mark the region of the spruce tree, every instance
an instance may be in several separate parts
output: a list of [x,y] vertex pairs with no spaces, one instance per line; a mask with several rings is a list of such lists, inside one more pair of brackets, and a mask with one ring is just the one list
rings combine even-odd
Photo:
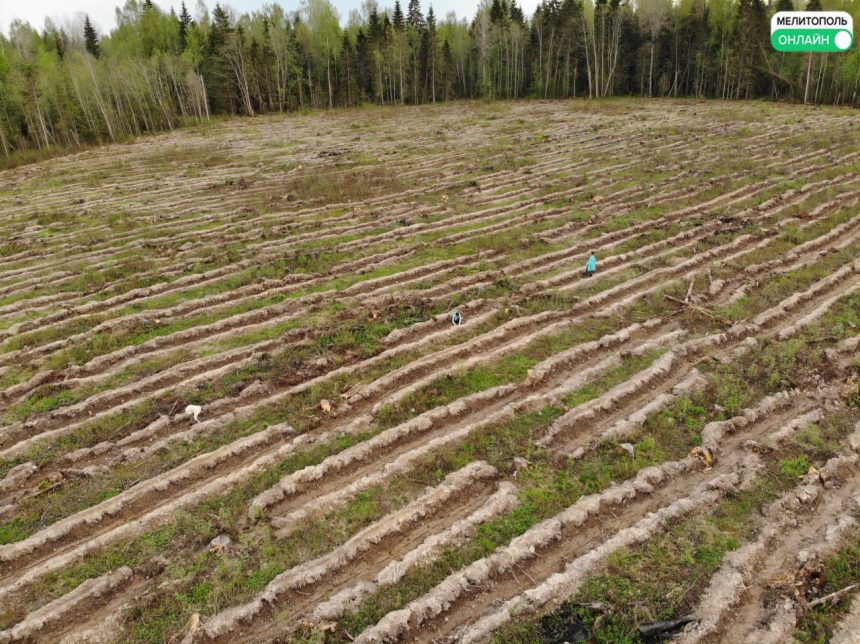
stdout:
[[436,21],[433,9],[431,4],[426,17],[426,28],[424,31],[424,63],[426,72],[428,76],[432,102],[435,103],[436,99],[436,61],[437,55],[436,44]]
[[402,31],[404,27],[404,18],[400,2],[399,0],[395,0],[393,16],[393,23],[394,29],[398,31]]
[[207,50],[204,68],[204,76],[207,86],[207,94],[214,112],[225,113],[235,113],[235,94],[228,62],[225,51],[226,45],[232,31],[228,14],[220,4],[216,4],[212,13],[212,20],[208,36]]
[[342,103],[346,106],[351,106],[356,104],[358,99],[358,82],[356,62],[356,53],[348,33],[345,29],[342,38],[340,61],[340,69],[341,83],[339,84]]
[[226,42],[227,34],[231,31],[230,27],[229,16],[219,3],[216,3],[213,12],[212,24],[209,35],[209,42],[210,48],[213,52]]
[[501,4],[499,0],[493,0],[490,10],[490,19],[493,24],[499,24],[503,22],[504,16],[504,11]]
[[371,11],[368,18],[368,35],[371,42],[378,45],[381,41],[383,36],[383,24],[375,7]]
[[767,26],[766,8],[761,0],[739,0],[735,30],[735,37],[737,60],[739,68],[738,84],[735,93],[735,98],[750,98],[756,95],[762,90],[766,83],[764,54],[760,43],[767,41]]
[[366,35],[362,29],[359,29],[356,36],[356,63],[357,83],[360,89],[362,98],[367,97],[372,97],[371,48]]
[[409,2],[407,14],[407,23],[415,29],[419,29],[423,24],[423,17],[421,11],[419,0],[410,0]]
[[84,29],[84,33],[85,47],[88,52],[95,57],[98,58],[100,54],[100,50],[98,36],[87,15],[85,15]]
[[525,17],[523,12],[521,8],[517,5],[515,0],[512,0],[509,11],[511,21],[520,25],[525,25]]
[[183,52],[187,44],[188,29],[191,23],[191,17],[183,0],[178,20],[179,20],[179,33],[181,48]]
[[443,94],[443,99],[447,101],[450,98],[452,82],[452,77],[454,74],[454,64],[452,50],[448,39],[444,39],[442,47],[442,72]]

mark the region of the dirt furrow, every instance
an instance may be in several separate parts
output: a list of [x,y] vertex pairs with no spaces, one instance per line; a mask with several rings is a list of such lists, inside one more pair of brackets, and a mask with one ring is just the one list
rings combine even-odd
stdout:
[[849,612],[837,626],[830,641],[830,644],[858,644],[860,641],[860,595],[856,595],[851,605]]
[[[202,303],[198,303],[198,306],[204,306],[204,303],[200,302]],[[167,315],[169,318],[169,314],[170,313],[166,312],[162,315]]]
[[[829,433],[831,412],[850,389],[858,344],[850,309],[860,288],[860,262],[848,257],[857,244],[860,152],[837,135],[857,126],[847,112],[737,105],[737,114],[696,102],[625,104],[613,109],[562,102],[516,102],[501,108],[474,104],[356,114],[294,115],[286,141],[282,119],[264,118],[166,134],[0,172],[0,345],[0,388],[7,426],[0,428],[0,519],[0,604],[0,639],[69,642],[127,637],[145,627],[164,641],[267,641],[317,627],[400,587],[421,564],[441,565],[446,548],[470,547],[485,521],[515,521],[533,481],[492,460],[511,479],[496,488],[497,472],[473,462],[484,474],[419,492],[415,476],[429,459],[474,447],[489,460],[498,456],[479,442],[503,423],[533,423],[532,412],[563,414],[529,433],[549,469],[594,457],[592,447],[652,431],[654,416],[693,391],[707,409],[727,371],[762,346],[762,359],[797,345],[817,365],[827,355],[818,390],[783,392],[735,418],[705,425],[700,438],[717,458],[711,471],[692,458],[662,463],[580,500],[381,620],[357,639],[473,641],[486,637],[512,617],[534,613],[566,598],[615,548],[641,543],[664,525],[746,487],[816,426]],[[853,527],[843,515],[858,477],[856,454],[837,468],[820,468],[819,497],[795,513],[800,530],[775,530],[749,571],[735,633],[721,616],[711,636],[762,641],[787,639],[803,602],[783,611],[766,584],[799,562],[819,559]],[[341,522],[339,510],[364,491],[393,485],[408,478],[405,492],[344,535],[326,534],[326,549],[251,553],[250,559],[218,560],[255,577],[288,560],[290,566],[255,597],[246,586],[239,602],[223,594],[224,571],[198,566],[210,534],[230,533],[241,555],[261,538],[281,549],[296,530]],[[165,526],[175,531],[168,551],[154,554],[143,535]],[[599,274],[587,281],[578,269],[590,251],[598,253]],[[179,413],[188,401],[204,405],[199,423]],[[688,305],[674,307],[661,296],[682,294],[689,282]],[[226,530],[218,522],[245,509],[250,514]],[[192,535],[179,516],[200,519],[200,535]],[[451,306],[466,314],[462,327],[450,324]],[[415,115],[434,120],[433,129],[415,128]],[[214,593],[201,601],[193,590],[206,586]],[[202,517],[214,499],[218,519]],[[837,319],[831,335],[819,322]],[[94,576],[62,597],[63,589]]]
[[[232,630],[240,621],[254,618],[276,601],[277,597],[295,589],[314,584],[331,572],[351,564],[369,550],[390,536],[401,535],[417,522],[423,521],[440,506],[447,504],[451,499],[472,489],[477,482],[495,477],[497,473],[494,468],[483,462],[474,462],[448,475],[442,482],[400,509],[373,523],[350,538],[347,542],[322,556],[285,571],[268,584],[265,590],[250,602],[227,610],[208,622],[205,629],[209,637],[218,637]],[[437,516],[432,521],[431,533],[447,522],[443,515],[441,522]],[[482,493],[481,498],[486,499],[487,495]]]
[[0,632],[0,642],[44,640],[47,632],[67,625],[69,621],[73,621],[76,615],[98,604],[102,597],[112,594],[130,582],[134,573],[129,567],[122,567],[116,570],[97,578],[85,581],[67,594],[28,614],[26,618],[13,627]]
[[[802,483],[764,509],[765,520],[758,532],[757,538],[727,555],[721,569],[714,575],[696,610],[701,620],[680,639],[685,642],[718,641],[751,641],[777,644],[790,638],[799,608],[794,599],[794,577],[801,576],[806,566],[813,567],[819,557],[838,546],[840,530],[831,530],[839,525],[840,519],[856,511],[860,506],[857,484],[860,479],[860,462],[856,453],[833,458],[816,473],[806,475]],[[789,587],[791,595],[788,599],[766,599],[767,589],[773,587]]]
[[[532,382],[502,385],[467,396],[443,407],[435,408],[325,460],[318,465],[309,467],[285,477],[277,484],[254,499],[251,504],[252,514],[269,507],[275,528],[286,531],[300,519],[317,513],[323,508],[341,505],[359,491],[389,478],[398,472],[407,471],[423,456],[444,446],[458,441],[477,429],[510,417],[524,410],[546,406],[560,396],[586,384],[592,378],[609,368],[616,361],[611,356],[603,359],[593,358],[589,365],[572,376],[565,370],[572,364],[578,364],[580,356],[573,353],[567,362],[553,361],[551,367]],[[313,505],[306,505],[309,495],[316,499]],[[386,465],[380,469],[378,459],[385,459]]]
[[[193,433],[195,435],[199,435],[199,431],[193,431],[190,433]],[[634,386],[634,390],[638,387]],[[838,277],[838,276],[839,275],[835,276]]]
[[[685,492],[710,477],[742,474],[729,487],[748,488],[762,466],[756,454],[747,450],[748,441],[765,438],[810,403],[795,395],[793,404],[777,414],[772,414],[774,399],[765,399],[756,407],[724,423],[733,433],[723,433],[718,461],[710,471],[697,466],[690,459],[661,466],[677,472],[664,486],[655,486],[640,496],[633,492],[630,496],[622,495],[622,507],[613,512],[612,527],[592,521],[590,528],[580,525],[571,533],[565,534],[516,568],[506,570],[490,584],[482,584],[477,593],[460,598],[447,610],[422,627],[413,637],[418,641],[438,641],[448,636],[453,641],[480,641],[512,617],[556,605],[574,593],[590,571],[614,548],[606,548],[618,534],[635,534],[637,523],[659,511],[660,506],[673,498],[683,498]],[[527,577],[530,588],[523,593],[521,575]],[[588,543],[603,543],[593,550],[588,550]],[[643,535],[632,543],[642,542],[648,535]]]
[[[341,552],[336,551],[288,571],[271,582],[258,597],[250,602],[214,615],[203,624],[201,636],[194,641],[231,641],[239,628],[243,638],[257,641],[278,635],[279,631],[303,616],[308,616],[325,600],[333,595],[337,598],[352,591],[356,582],[370,577],[387,580],[403,574],[414,559],[424,560],[465,539],[483,522],[511,509],[516,503],[515,487],[503,482],[493,495],[485,496],[479,486],[474,485],[460,494],[469,498],[452,500],[450,509],[425,519],[419,525],[402,527],[399,532],[371,538],[372,549],[361,553],[360,557],[341,556],[337,565],[327,565],[323,576],[305,573],[336,559]],[[340,551],[356,550],[351,545],[366,539],[366,533],[374,531],[372,526],[351,539]],[[379,525],[396,526],[399,513],[393,513],[380,521]],[[362,591],[376,583],[388,582],[359,581]],[[397,563],[400,556],[404,563]]]
[[[583,455],[587,441],[600,441],[632,431],[645,419],[642,414],[624,415],[624,410],[632,404],[640,404],[643,409],[668,404],[672,398],[689,393],[700,384],[693,366],[707,352],[716,351],[723,359],[736,358],[757,346],[756,336],[776,336],[785,328],[800,329],[798,322],[803,319],[806,325],[825,312],[824,305],[828,309],[838,300],[845,297],[858,288],[858,279],[853,277],[853,267],[846,267],[840,271],[817,282],[797,296],[793,296],[759,315],[757,319],[765,322],[736,325],[727,331],[685,341],[664,357],[663,377],[644,394],[638,393],[646,382],[629,381],[619,385],[599,398],[571,410],[557,420],[538,441],[539,445],[549,446],[576,459]],[[603,432],[595,433],[593,429],[595,418],[601,418],[606,428]],[[633,393],[634,403],[628,401],[619,409],[618,401]],[[817,313],[813,318],[807,311],[811,308]],[[842,350],[851,351],[847,344]],[[836,285],[836,294],[831,290]],[[577,433],[586,429],[588,433]]]
[[[558,566],[550,553],[563,544],[566,553],[584,550],[590,541],[585,536],[601,514],[641,495],[660,496],[657,508],[678,495],[654,494],[664,489],[662,484],[680,474],[689,466],[681,461],[641,471],[634,479],[602,493],[584,497],[555,517],[541,522],[490,555],[452,574],[424,596],[412,602],[402,609],[389,613],[375,625],[356,636],[358,642],[411,641],[442,641],[462,625],[472,621],[481,614],[481,610],[495,601],[495,597],[522,590],[519,573],[526,579],[543,579]],[[686,477],[680,499],[665,507],[674,509],[662,514],[672,516],[684,515],[702,502],[713,502],[739,482],[736,472],[734,475],[704,476],[704,482],[694,487]],[[642,535],[648,535],[662,523],[659,513],[646,516],[653,526]],[[537,574],[537,566],[545,567],[545,575]]]

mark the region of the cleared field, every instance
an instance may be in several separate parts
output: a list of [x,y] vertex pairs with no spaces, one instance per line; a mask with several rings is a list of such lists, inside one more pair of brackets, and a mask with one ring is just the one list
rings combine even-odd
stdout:
[[[860,114],[756,103],[626,101],[528,102],[362,110],[226,121],[0,172],[0,420],[0,641],[62,642],[471,641],[637,641],[641,623],[696,615],[681,637],[690,641],[816,641],[851,636],[860,601],[857,588],[818,604],[813,600],[860,582],[860,334]],[[596,276],[582,274],[591,251],[599,257]],[[188,404],[203,407],[197,423],[183,411]]]

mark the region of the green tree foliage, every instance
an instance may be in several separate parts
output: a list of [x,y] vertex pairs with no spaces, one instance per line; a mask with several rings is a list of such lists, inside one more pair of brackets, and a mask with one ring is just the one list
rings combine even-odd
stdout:
[[460,98],[587,97],[622,95],[710,97],[724,99],[751,98],[860,105],[860,47],[839,55],[777,53],[769,45],[769,20],[774,11],[795,8],[849,10],[860,25],[860,4],[855,0],[634,0],[542,0],[532,16],[526,16],[515,0],[482,0],[470,19],[459,19],[452,13],[440,19],[428,2],[425,14],[419,0],[395,0],[392,8],[382,8],[373,0],[352,14],[345,29],[330,0],[304,0],[296,12],[273,3],[250,15],[236,15],[217,2],[209,13],[199,10],[194,20],[184,2],[167,13],[150,0],[126,0],[117,10],[117,27],[100,38],[87,16],[81,33],[68,34],[48,20],[41,32],[16,20],[0,38],[0,153],[8,157],[21,150],[72,147],[173,128],[220,114],[247,114],[354,105],[363,103],[396,104],[433,102]]
[[100,53],[99,41],[98,36],[87,15],[85,19],[83,30],[84,41],[86,50],[92,55],[97,58],[99,57]]
[[405,26],[404,18],[401,6],[399,0],[395,0],[393,16],[392,22],[393,26],[396,31],[402,31]]
[[407,22],[413,29],[420,29],[422,26],[424,21],[421,10],[420,4],[420,0],[409,0],[407,15]]
[[179,27],[180,50],[184,51],[187,45],[188,39],[188,31],[192,21],[184,1],[181,3],[181,10],[178,17]]

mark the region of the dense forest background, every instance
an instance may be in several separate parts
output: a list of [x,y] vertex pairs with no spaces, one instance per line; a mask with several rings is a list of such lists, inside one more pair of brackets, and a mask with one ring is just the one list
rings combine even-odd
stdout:
[[[210,11],[201,0],[191,13],[184,3],[167,13],[148,1],[129,0],[117,13],[117,27],[109,34],[99,35],[86,16],[59,26],[48,21],[42,30],[14,21],[7,35],[0,34],[0,149],[7,158],[23,151],[42,151],[124,139],[137,134],[168,129],[226,114],[254,114],[370,103],[411,104],[471,98],[674,96],[732,99],[764,98],[807,102],[860,105],[860,47],[840,54],[786,54],[773,51],[769,39],[769,18],[776,10],[822,8],[820,0],[676,0],[544,0],[530,18],[511,0],[483,0],[472,20],[458,20],[452,13],[442,19],[413,0],[385,9],[368,0],[361,11],[351,13],[344,27],[329,0],[305,0],[298,11],[288,12],[275,3],[251,14],[237,15],[218,3]],[[836,0],[823,8],[849,11],[860,24],[860,1]]]

